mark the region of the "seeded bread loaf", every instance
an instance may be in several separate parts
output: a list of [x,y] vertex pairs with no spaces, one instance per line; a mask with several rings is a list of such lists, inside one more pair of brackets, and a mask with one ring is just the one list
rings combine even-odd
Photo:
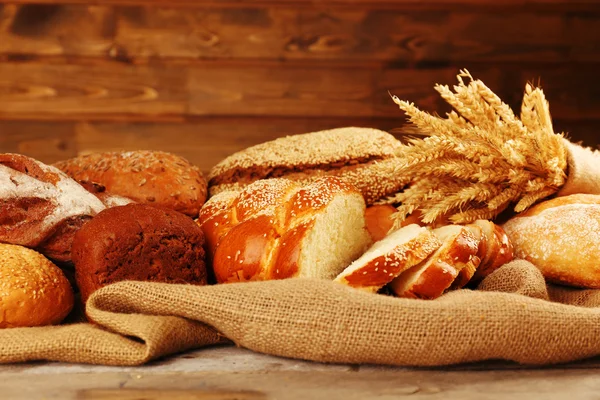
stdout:
[[193,217],[197,217],[199,211],[206,199],[206,181],[198,167],[194,166],[182,157],[169,153],[158,151],[140,151],[94,153],[55,163],[54,165],[79,182],[102,185],[108,193],[125,197],[139,203],[147,203],[172,209]]
[[228,190],[237,190],[257,180],[282,177],[305,184],[322,176],[331,175],[340,177],[356,187],[363,195],[367,204],[371,204],[381,198],[397,192],[407,183],[402,177],[394,173],[396,165],[395,152],[401,147],[400,142],[388,133],[376,129],[349,127],[284,137],[254,146],[229,156],[211,169],[209,176],[209,191],[211,195]]
[[6,244],[0,244],[0,328],[29,327],[58,324],[68,315],[74,305],[74,296],[73,291],[68,281],[60,269],[46,258],[35,251],[21,246]]
[[547,200],[534,206],[527,211],[512,218],[502,226],[513,244],[516,256],[527,260],[539,268],[546,279],[551,282],[572,286],[599,289],[600,285],[600,195],[582,194],[575,194]]
[[81,299],[85,302],[91,293],[108,284],[125,280],[132,280],[173,283],[206,284],[206,273],[204,245],[204,235],[196,223],[190,218],[174,210],[164,209],[144,204],[131,204],[106,209],[81,228],[76,234],[73,243],[72,254],[75,267],[75,277],[81,293]]
[[0,154],[0,242],[20,245],[35,249],[55,261],[71,262],[71,247],[74,234],[85,223],[105,208],[101,201],[68,176],[56,168],[19,154]]
[[200,212],[199,223],[205,234],[214,272],[218,282],[230,282],[307,277],[332,279],[372,243],[365,226],[365,204],[362,195],[352,186],[337,177],[324,176],[307,185],[281,178],[261,180],[247,186],[239,192],[222,192],[210,198]]

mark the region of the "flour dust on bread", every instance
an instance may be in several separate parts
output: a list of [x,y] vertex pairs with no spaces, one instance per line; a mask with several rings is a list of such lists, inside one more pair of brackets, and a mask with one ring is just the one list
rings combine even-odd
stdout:
[[503,227],[514,246],[516,256],[527,260],[539,268],[546,280],[559,284],[596,289],[600,288],[600,195],[584,194],[574,194],[552,199],[538,204],[527,211],[507,221]]
[[58,169],[26,156],[17,154],[0,154],[0,242],[20,245],[36,249],[53,260],[70,263],[72,239],[76,231],[95,215],[105,209],[105,206],[99,199]]
[[206,236],[213,269],[218,282],[228,282],[306,277],[332,279],[365,250],[372,243],[365,224],[365,202],[360,192],[341,179],[326,175],[306,185],[282,178],[261,180],[252,183],[239,192],[223,192],[211,198],[202,209],[198,221]]
[[105,188],[107,193],[124,197],[139,203],[145,203],[175,210],[192,217],[196,217],[207,196],[206,182],[201,170],[182,157],[175,154],[159,151],[136,150],[138,151],[92,153],[53,164],[76,180],[90,184],[99,184]]
[[370,204],[381,198],[396,192],[406,184],[402,176],[392,174],[397,150],[401,143],[391,135],[379,130],[367,128],[348,127],[284,137],[253,146],[231,155],[213,167],[209,174],[209,191],[211,195],[227,190],[238,190],[251,183],[261,179],[282,177],[305,184],[324,176],[331,175],[340,177],[356,187],[364,195],[366,202]]

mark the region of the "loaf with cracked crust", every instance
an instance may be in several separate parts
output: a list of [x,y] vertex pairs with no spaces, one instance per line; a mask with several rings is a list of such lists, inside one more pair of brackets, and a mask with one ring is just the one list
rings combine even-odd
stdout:
[[239,192],[222,192],[210,198],[201,211],[198,221],[206,236],[208,252],[211,256],[213,269],[218,283],[305,277],[332,279],[370,245],[371,241],[365,225],[365,203],[361,193],[345,181],[332,176],[324,176],[306,185],[283,178],[260,180],[247,186]]
[[92,153],[52,164],[77,181],[88,184],[99,184],[104,187],[107,193],[125,197],[139,203],[145,203],[173,209],[195,218],[206,199],[207,193],[206,181],[200,169],[178,155],[160,151],[136,150],[138,151]]
[[105,205],[95,196],[87,191],[75,181],[56,168],[24,155],[6,153],[0,155],[0,242],[25,246],[36,250],[55,261],[64,262],[71,262],[71,246],[75,232],[95,215],[105,209]]
[[503,226],[514,247],[516,256],[527,260],[539,268],[546,280],[554,283],[587,288],[600,288],[600,195],[574,194],[548,200],[534,206],[527,211],[508,220]]
[[257,180],[282,177],[305,184],[323,176],[331,175],[340,177],[356,187],[364,196],[367,205],[398,191],[407,183],[402,177],[394,173],[397,165],[396,152],[401,146],[400,142],[391,135],[379,130],[367,128],[348,127],[284,137],[250,147],[228,157],[213,167],[209,174],[209,191],[211,195],[228,190],[237,190]]
[[207,273],[205,263],[204,236],[197,224],[189,217],[176,211],[143,204],[130,204],[111,208],[100,213],[78,231],[73,242],[72,255],[75,266],[75,277],[84,303],[95,290],[111,283],[126,280],[148,281],[170,283],[207,284]]

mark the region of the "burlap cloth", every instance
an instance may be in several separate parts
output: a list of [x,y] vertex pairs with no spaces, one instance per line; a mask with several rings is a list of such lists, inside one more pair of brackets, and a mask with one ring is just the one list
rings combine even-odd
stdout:
[[[347,363],[369,363],[414,366],[432,366],[495,359],[511,360],[525,364],[547,364],[565,362],[600,355],[600,291],[573,289],[547,285],[538,269],[528,262],[517,260],[503,266],[483,281],[477,290],[462,290],[451,292],[434,301],[393,298],[383,295],[366,293],[329,281],[299,279],[209,286],[204,287],[133,282],[123,282],[100,289],[88,301],[87,314],[96,324],[83,323],[50,327],[0,330],[0,363],[46,360],[114,365],[137,365],[169,354],[230,340],[241,346],[263,353],[324,362]],[[560,194],[581,193],[600,193],[600,155],[569,144],[569,177]]]
[[225,336],[241,346],[264,353],[325,362],[431,366],[491,359],[506,359],[528,364],[546,364],[570,361],[600,355],[600,291],[569,289],[546,285],[539,271],[528,262],[519,260],[505,265],[487,278],[477,290],[461,290],[449,293],[434,301],[404,299],[366,293],[329,281],[302,279],[208,286],[204,287],[133,282],[123,282],[106,287],[93,294],[88,303],[88,315],[99,325],[79,324],[53,327],[8,329],[0,331],[0,362],[5,363],[39,359],[115,365],[136,365],[172,353],[217,343]]

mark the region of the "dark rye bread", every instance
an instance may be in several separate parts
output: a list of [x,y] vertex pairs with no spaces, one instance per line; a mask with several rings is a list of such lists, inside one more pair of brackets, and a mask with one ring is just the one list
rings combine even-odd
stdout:
[[347,127],[284,137],[253,146],[231,155],[212,168],[209,174],[209,191],[212,195],[228,190],[238,190],[258,180],[281,177],[307,184],[325,175],[332,175],[343,179],[357,188],[363,195],[368,205],[382,198],[398,192],[407,182],[403,177],[395,174],[398,162],[396,152],[401,146],[400,142],[387,132],[368,128]]
[[54,166],[58,168],[74,179],[86,185],[100,184],[108,194],[122,196],[139,203],[146,203],[172,209],[193,217],[197,217],[200,209],[206,200],[207,192],[207,186],[206,181],[200,169],[181,157],[167,152],[139,150],[138,151],[94,153],[55,163]]
[[207,274],[205,263],[204,236],[199,226],[190,218],[175,211],[142,204],[129,204],[108,209],[100,213],[78,231],[73,241],[72,255],[75,266],[75,275],[84,303],[95,290],[111,283],[126,280],[146,281],[172,283],[206,284]]

